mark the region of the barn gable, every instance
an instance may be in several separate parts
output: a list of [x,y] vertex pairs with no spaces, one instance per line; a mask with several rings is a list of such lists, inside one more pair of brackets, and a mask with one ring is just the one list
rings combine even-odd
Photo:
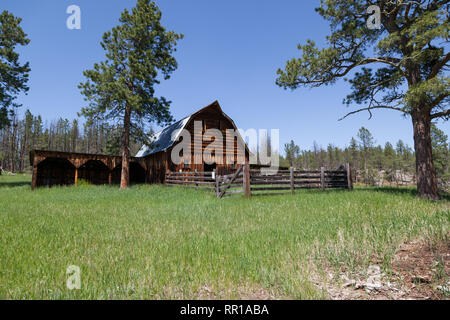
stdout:
[[[136,157],[144,157],[163,151],[167,151],[171,147],[177,142],[179,137],[179,132],[176,136],[174,133],[178,130],[187,129],[191,124],[192,120],[196,121],[196,116],[204,112],[209,111],[216,112],[226,118],[231,124],[235,130],[238,130],[233,120],[227,115],[223,112],[218,101],[214,101],[214,102],[207,106],[188,116],[165,128],[155,134],[151,139],[152,146],[150,147],[144,145],[136,155]],[[243,144],[246,146],[247,152],[248,149],[239,133],[238,132],[238,136]]]

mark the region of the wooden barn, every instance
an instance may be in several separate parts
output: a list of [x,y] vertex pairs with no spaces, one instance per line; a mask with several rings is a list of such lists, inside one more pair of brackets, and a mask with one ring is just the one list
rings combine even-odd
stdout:
[[[151,140],[151,146],[143,146],[136,156],[130,159],[130,183],[164,183],[167,172],[215,172],[221,176],[235,171],[239,161],[249,161],[249,151],[238,131],[233,120],[223,112],[218,102],[216,101],[211,104],[167,127],[154,135]],[[34,150],[30,155],[30,161],[33,168],[32,188],[40,186],[65,185],[77,184],[80,178],[94,184],[116,184],[120,183],[121,165],[121,157],[104,155]],[[182,162],[174,163],[171,156],[173,149],[183,140],[180,133],[183,129],[190,134],[191,142],[190,154],[181,154]],[[216,148],[222,148],[221,153],[222,161],[215,161],[218,157],[214,153],[204,156],[204,150],[214,142]],[[219,130],[223,136],[222,143],[217,144],[214,137],[207,132],[211,129]],[[226,132],[230,129],[234,130],[235,134],[231,136]]]

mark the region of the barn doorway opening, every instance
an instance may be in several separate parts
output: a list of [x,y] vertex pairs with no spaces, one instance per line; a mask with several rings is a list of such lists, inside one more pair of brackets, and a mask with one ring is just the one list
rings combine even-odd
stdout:
[[97,185],[108,184],[109,169],[102,161],[96,160],[89,160],[83,165],[78,169],[78,179],[82,179],[92,184]]
[[212,172],[216,171],[217,165],[216,163],[210,164],[205,163],[204,166],[204,172]]
[[74,184],[75,178],[75,168],[71,162],[66,159],[56,158],[48,158],[38,164],[37,173],[37,178],[36,185],[39,186],[66,185],[70,185]]
[[119,165],[112,170],[111,175],[111,183],[114,184],[120,184],[121,176],[122,167],[123,166]]
[[[130,183],[145,183],[146,172],[144,168],[138,163],[132,161],[129,165],[129,175]],[[120,184],[122,167],[123,166],[119,165],[112,170],[111,177],[111,183],[114,184]]]
[[146,172],[145,170],[139,163],[135,162],[131,162],[130,165],[130,173],[129,171],[130,177],[130,183],[145,183],[145,178]]

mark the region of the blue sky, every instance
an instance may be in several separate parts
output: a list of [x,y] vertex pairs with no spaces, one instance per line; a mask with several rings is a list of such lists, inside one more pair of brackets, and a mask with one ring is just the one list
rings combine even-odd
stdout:
[[[175,118],[180,119],[217,99],[226,113],[234,119],[240,129],[280,129],[280,143],[284,144],[292,139],[303,149],[310,148],[315,140],[324,147],[329,143],[344,147],[361,126],[365,126],[372,132],[378,144],[401,139],[413,146],[412,127],[409,119],[394,111],[376,111],[370,121],[366,112],[342,121],[337,120],[348,111],[341,101],[349,91],[349,85],[342,81],[331,87],[311,89],[283,90],[275,85],[276,71],[289,59],[298,55],[297,44],[313,38],[320,45],[329,31],[327,23],[313,10],[320,1],[281,0],[277,1],[251,0],[240,1],[196,0],[156,1],[163,13],[163,24],[169,29],[185,35],[184,39],[180,41],[176,55],[179,67],[169,80],[158,86],[157,93],[172,101],[171,109]],[[18,98],[23,107],[50,120],[62,117],[73,119],[85,104],[77,86],[83,79],[82,71],[91,68],[94,63],[104,59],[104,53],[99,43],[104,32],[117,25],[120,14],[125,7],[132,8],[136,0],[45,0],[39,1],[17,0],[2,0],[0,10],[7,10],[24,19],[21,25],[32,41],[27,47],[19,49],[23,60],[29,61],[32,69],[29,94]],[[70,30],[66,28],[66,8],[73,3],[81,8],[81,30]],[[449,122],[438,125],[441,129],[450,134]]]

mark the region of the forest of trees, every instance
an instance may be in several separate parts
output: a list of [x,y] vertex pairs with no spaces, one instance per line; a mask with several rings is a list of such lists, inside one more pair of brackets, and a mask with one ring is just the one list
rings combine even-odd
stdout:
[[[388,142],[383,146],[375,144],[375,140],[370,131],[362,127],[345,148],[340,148],[331,144],[324,148],[315,142],[310,150],[303,150],[293,141],[283,147],[285,155],[280,162],[281,166],[315,170],[323,167],[336,170],[342,163],[350,163],[354,180],[368,185],[377,185],[386,184],[397,185],[414,184],[416,180],[415,155],[413,149],[400,139],[394,143]],[[450,181],[450,149],[447,135],[434,124],[432,124],[433,157],[440,186],[445,189],[449,187]]]
[[[78,119],[71,120],[60,118],[53,121],[44,121],[40,115],[34,115],[27,109],[22,117],[19,117],[17,111],[11,118],[10,124],[0,129],[0,168],[6,171],[13,172],[23,172],[30,169],[29,156],[30,151],[37,149],[54,151],[105,154],[112,155],[120,155],[122,142],[122,132],[120,127],[103,121],[87,121],[82,125]],[[137,142],[132,140],[130,145],[131,153],[134,154],[138,151],[139,146]]]

